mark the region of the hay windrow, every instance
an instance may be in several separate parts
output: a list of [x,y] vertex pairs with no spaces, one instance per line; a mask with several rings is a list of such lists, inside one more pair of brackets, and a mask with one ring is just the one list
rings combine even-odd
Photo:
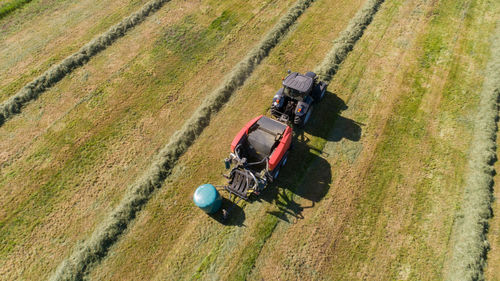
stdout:
[[469,154],[468,169],[465,178],[464,196],[460,212],[454,227],[453,239],[454,243],[448,269],[446,273],[446,280],[484,280],[483,271],[486,261],[486,256],[489,246],[487,239],[488,221],[492,214],[491,205],[493,198],[492,188],[494,183],[493,178],[495,174],[494,165],[496,161],[496,141],[498,110],[498,100],[500,96],[500,21],[499,21],[491,42],[491,59],[486,67],[484,84],[480,96],[480,101],[475,119],[474,136]]
[[345,60],[347,56],[352,50],[357,41],[361,38],[366,28],[371,22],[374,16],[383,2],[385,0],[368,0],[360,11],[359,10],[355,16],[350,22],[348,26],[333,43],[334,45],[323,61],[315,70],[315,71],[322,80],[326,81],[330,81],[337,71],[341,63]]
[[171,0],[152,0],[144,5],[140,10],[127,17],[117,24],[113,26],[105,32],[85,45],[77,52],[65,58],[62,62],[53,66],[38,77],[26,85],[14,95],[5,101],[0,106],[0,126],[8,119],[20,112],[22,107],[29,102],[35,99],[46,90],[54,85],[75,69],[85,64],[94,56],[105,49],[120,37],[124,36],[126,32],[145,20],[150,14],[157,10]]
[[55,273],[51,276],[50,280],[81,280],[91,267],[102,259],[121,234],[126,230],[129,224],[151,196],[155,189],[159,188],[170,173],[178,158],[185,152],[208,125],[212,116],[221,109],[236,89],[241,86],[252,73],[258,64],[269,54],[270,50],[276,46],[299,16],[307,9],[314,0],[298,0],[294,5],[279,21],[264,38],[240,63],[236,65],[220,87],[210,94],[187,121],[172,137],[167,145],[162,149],[146,172],[135,183],[128,187],[126,195],[106,219],[98,226],[89,239],[77,246],[71,255],[60,264]]

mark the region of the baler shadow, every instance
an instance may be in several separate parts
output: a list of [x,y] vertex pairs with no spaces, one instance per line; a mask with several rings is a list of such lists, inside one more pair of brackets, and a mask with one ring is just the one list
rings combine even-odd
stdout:
[[[270,214],[288,222],[292,219],[302,219],[304,209],[313,207],[325,197],[329,190],[332,179],[330,163],[324,158],[328,156],[324,151],[316,149],[309,145],[310,141],[306,134],[325,139],[329,141],[337,142],[345,139],[356,142],[360,140],[363,124],[340,115],[347,107],[346,103],[334,93],[328,91],[322,101],[316,104],[310,122],[303,128],[294,128],[294,151],[290,155],[288,163],[283,169],[278,181],[267,188],[266,192],[262,194],[262,199],[274,204],[279,209],[268,212]],[[309,204],[303,205],[294,200],[296,196],[306,200]]]
[[[363,124],[340,115],[347,107],[346,103],[334,93],[328,92],[322,101],[316,104],[310,122],[303,128],[294,128],[293,150],[290,154],[287,164],[282,169],[279,179],[268,186],[259,197],[254,197],[249,201],[265,201],[276,206],[276,210],[268,211],[268,214],[275,216],[280,219],[286,221],[303,219],[303,209],[312,208],[325,197],[329,190],[332,179],[330,163],[323,157],[329,156],[326,153],[309,145],[310,140],[305,133],[330,141],[337,142],[345,139],[356,142],[360,140]],[[228,225],[238,225],[242,226],[245,216],[243,209],[236,204],[228,221],[223,221],[221,214],[213,219]],[[296,201],[297,197],[308,202],[304,205]],[[227,204],[235,204],[228,200]]]
[[[304,218],[302,213],[304,209],[314,207],[316,203],[322,200],[329,190],[331,181],[331,165],[320,155],[309,147],[306,143],[295,140],[293,151],[290,155],[287,165],[282,168],[280,176],[276,182],[268,186],[259,199],[266,201],[276,206],[278,210],[269,211],[268,213],[280,219],[289,222],[291,218],[295,220]],[[309,202],[304,205],[297,202],[294,197],[297,196]]]

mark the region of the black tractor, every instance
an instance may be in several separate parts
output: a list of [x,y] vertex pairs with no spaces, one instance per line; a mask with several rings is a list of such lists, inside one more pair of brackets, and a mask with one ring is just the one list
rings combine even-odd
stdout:
[[273,99],[271,107],[271,113],[281,121],[286,122],[291,122],[300,127],[304,126],[308,121],[311,115],[313,108],[313,103],[318,102],[324,97],[328,84],[318,80],[317,75],[313,72],[308,72],[304,75],[296,72],[291,72],[289,69],[287,78],[284,78],[282,83],[283,87],[279,89]]

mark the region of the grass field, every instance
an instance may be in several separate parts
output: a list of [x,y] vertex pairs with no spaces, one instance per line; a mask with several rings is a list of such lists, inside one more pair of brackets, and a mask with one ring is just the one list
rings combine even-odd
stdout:
[[42,1],[33,1],[17,13],[0,20],[0,101],[4,101],[16,92],[24,85],[56,63],[80,48],[84,44],[141,6],[145,1],[91,1],[87,0],[83,1],[46,0]]
[[[207,6],[178,6],[177,10],[162,10],[157,13],[173,14],[177,16],[177,23],[168,24],[169,18],[165,16],[167,26],[163,27],[154,21],[146,22],[129,35],[133,38],[125,38],[84,67],[65,79],[1,128],[7,137],[1,139],[12,155],[7,156],[2,171],[2,220],[2,241],[10,241],[2,250],[6,262],[16,262],[16,249],[19,254],[19,261],[26,261],[26,255],[32,256],[39,265],[39,270],[52,270],[36,259],[35,247],[45,248],[61,258],[65,255],[61,250],[39,243],[56,244],[70,250],[75,242],[59,243],[50,233],[59,233],[60,239],[76,241],[91,232],[94,226],[118,200],[125,188],[147,165],[155,151],[179,125],[177,120],[188,117],[200,100],[191,94],[195,88],[204,93],[216,84],[225,73],[219,66],[234,64],[267,29],[267,25],[275,21],[286,8],[286,2],[257,3],[253,6],[247,5],[242,11],[232,3],[218,7],[207,2]],[[176,67],[179,63],[175,50],[162,36],[151,36],[152,31],[169,35],[170,31],[192,26],[199,9],[206,9],[209,3],[213,10],[200,15],[199,22],[207,27],[226,10],[233,10],[242,22],[221,32],[233,32],[234,40],[229,36],[219,43],[205,42],[199,44],[210,44],[210,48],[194,49],[191,55],[199,59],[180,67]],[[154,138],[148,137],[148,131],[157,132],[159,127],[166,129]],[[247,33],[246,28],[251,28],[253,34],[244,38],[237,36],[240,32]],[[40,116],[42,124],[32,124],[32,115]],[[101,188],[108,185],[111,177],[117,179],[113,187]],[[212,73],[212,81],[208,81],[203,77],[206,72]],[[180,73],[186,73],[186,80],[174,79]],[[64,229],[60,229],[59,220],[67,222]],[[142,42],[141,46],[134,47],[129,42]],[[163,76],[173,78],[153,83]],[[36,275],[36,265],[31,265],[30,270]],[[47,256],[51,262],[59,262],[56,258]],[[40,240],[32,239],[31,235],[40,235]],[[96,88],[88,88],[89,81]],[[71,228],[72,220],[75,224],[76,230]],[[100,108],[100,113],[96,115],[95,108]],[[253,17],[254,12],[259,14],[259,18]],[[184,17],[178,10],[186,11]],[[172,114],[180,119],[171,119]],[[35,224],[40,227],[31,230]]]
[[[315,0],[217,114],[174,166],[172,172],[104,256],[84,277],[93,280],[441,280],[448,274],[454,241],[453,230],[463,204],[465,177],[486,65],[490,60],[491,37],[500,18],[500,2],[488,0],[386,0],[331,81],[325,98],[315,109],[308,127],[295,131],[293,151],[276,184],[272,184],[259,200],[238,206],[225,226],[196,209],[191,199],[195,187],[203,183],[222,184],[223,162],[233,137],[250,118],[267,113],[272,98],[288,68],[302,72],[316,69],[333,47],[333,43],[367,1],[338,1]],[[61,262],[79,247],[117,206],[131,184],[143,174],[163,146],[232,70],[294,4],[286,0],[219,1],[209,0],[186,1],[172,0],[128,33],[52,87],[0,128],[0,280],[45,279],[52,275]],[[143,5],[147,1],[46,1],[32,1],[0,19],[0,101],[14,94],[22,86]],[[488,239],[491,245],[485,271],[486,280],[499,280],[498,199],[494,204]]]
[[32,0],[16,0],[10,1],[4,0],[6,1],[0,1],[0,19],[15,11],[15,10],[20,8],[27,3],[28,3]]

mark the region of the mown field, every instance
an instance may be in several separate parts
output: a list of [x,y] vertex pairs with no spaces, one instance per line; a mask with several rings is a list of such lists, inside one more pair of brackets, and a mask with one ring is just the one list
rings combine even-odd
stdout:
[[[25,105],[0,127],[0,280],[80,279],[113,280],[448,280],[458,266],[453,259],[468,195],[466,185],[478,127],[476,119],[485,80],[496,76],[486,73],[495,47],[492,38],[500,29],[500,2],[492,0],[350,0],[283,1],[272,0],[222,1],[206,0],[170,0],[124,34]],[[331,64],[331,50],[340,67],[334,72],[325,99],[315,107],[310,124],[294,132],[294,149],[277,182],[269,186],[260,199],[239,205],[225,225],[198,210],[191,201],[194,188],[203,183],[223,184],[223,162],[233,137],[249,119],[268,112],[270,103],[287,69],[303,72]],[[0,101],[5,101],[31,81],[137,10],[148,1],[91,1],[40,0],[27,3],[0,18]],[[145,176],[158,161],[184,125],[229,79],[268,34],[288,17],[290,24],[251,68],[214,111],[177,156],[162,164],[159,185],[140,198],[110,239],[95,240]],[[490,245],[483,274],[487,280],[500,280],[499,204],[495,201],[487,235]],[[373,20],[366,20],[361,37],[353,35],[359,15],[368,12],[367,7],[373,7]],[[301,13],[291,20],[289,9],[303,3]],[[66,271],[68,265],[80,264],[81,269]],[[344,45],[351,34],[354,46]],[[493,196],[498,198],[498,188],[492,185]]]

